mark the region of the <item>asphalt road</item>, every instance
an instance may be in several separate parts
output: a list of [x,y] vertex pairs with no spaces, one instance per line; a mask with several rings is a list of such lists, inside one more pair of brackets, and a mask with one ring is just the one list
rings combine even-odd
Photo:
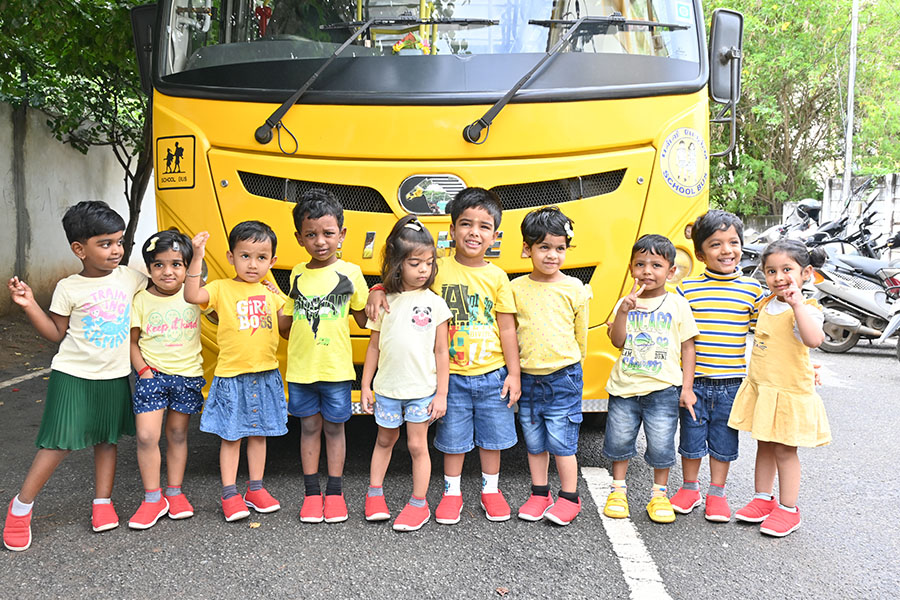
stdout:
[[[223,521],[218,500],[217,438],[197,431],[195,419],[185,488],[197,514],[184,522],[164,519],[148,531],[130,531],[124,523],[142,499],[133,439],[125,438],[119,446],[119,470],[114,497],[123,526],[102,534],[91,533],[92,459],[89,451],[72,453],[36,501],[32,548],[22,554],[0,550],[0,598],[145,598],[149,597],[316,598],[499,598],[505,588],[507,598],[629,598],[636,581],[626,579],[621,546],[615,546],[602,521],[587,485],[582,485],[584,512],[568,528],[519,520],[489,523],[478,506],[479,476],[476,456],[469,456],[463,478],[464,514],[458,526],[441,526],[432,521],[417,533],[395,533],[386,523],[365,523],[362,512],[375,425],[368,418],[354,418],[349,425],[345,492],[352,517],[343,524],[301,524],[297,516],[303,491],[298,459],[299,423],[292,419],[288,436],[270,441],[266,485],[283,504],[282,511],[231,524]],[[825,448],[801,450],[804,475],[801,491],[802,528],[785,539],[764,538],[753,525],[708,523],[700,509],[668,526],[651,523],[643,510],[652,477],[649,469],[638,459],[628,474],[632,526],[660,577],[666,595],[634,592],[633,598],[895,598],[900,592],[900,483],[895,475],[900,421],[900,368],[893,347],[862,347],[844,355],[813,354],[823,364],[823,395],[835,441]],[[33,457],[46,382],[40,376],[0,390],[0,502],[5,507],[18,488]],[[504,453],[501,486],[514,508],[527,498],[529,487],[525,451],[521,445]],[[728,482],[733,509],[751,497],[754,443],[746,436]],[[410,460],[400,441],[386,483],[387,501],[396,514],[411,492]],[[603,429],[595,425],[583,428],[579,458],[581,466],[611,468],[600,455]],[[440,499],[440,458],[436,456],[429,501],[433,508]],[[39,353],[30,368],[49,365],[50,352]],[[0,371],[0,383],[23,372]],[[673,488],[681,479],[677,468],[672,475]],[[247,478],[244,463],[239,478]],[[701,471],[701,486],[709,476]]]

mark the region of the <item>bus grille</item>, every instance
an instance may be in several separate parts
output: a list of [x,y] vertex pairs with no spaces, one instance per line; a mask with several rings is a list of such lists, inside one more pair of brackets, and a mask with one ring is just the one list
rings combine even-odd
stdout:
[[606,172],[555,180],[496,186],[492,190],[500,197],[503,210],[510,210],[562,204],[584,198],[608,194],[618,189],[624,177],[626,168]]
[[238,171],[239,175],[246,190],[251,194],[277,200],[289,202],[297,202],[302,194],[311,188],[321,188],[332,192],[345,210],[375,213],[381,213],[392,214],[393,212],[381,194],[373,188],[361,186],[336,184],[291,179]]
[[[567,275],[578,279],[585,284],[589,284],[596,268],[595,266],[590,266],[586,267],[566,268],[559,269],[560,271]],[[523,276],[528,275],[528,272],[520,272],[518,273],[509,273],[508,275],[510,280]]]

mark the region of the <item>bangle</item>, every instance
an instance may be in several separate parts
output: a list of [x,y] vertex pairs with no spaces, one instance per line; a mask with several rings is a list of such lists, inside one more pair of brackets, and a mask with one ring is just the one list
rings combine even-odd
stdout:
[[139,377],[141,376],[149,370],[152,370],[152,366],[147,365],[146,366],[139,370],[137,373]]
[[186,276],[189,277],[199,277],[203,274],[202,273],[194,274],[186,273]]
[[369,292],[379,291],[383,292],[387,291],[382,283],[378,283],[369,288]]

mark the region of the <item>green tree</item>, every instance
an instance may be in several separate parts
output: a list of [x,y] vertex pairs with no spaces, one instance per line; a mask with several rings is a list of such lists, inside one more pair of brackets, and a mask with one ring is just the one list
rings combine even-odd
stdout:
[[[734,154],[712,163],[712,203],[742,214],[778,214],[784,201],[819,196],[824,179],[842,170],[842,166],[850,27],[850,0],[708,0],[704,6],[708,15],[717,7],[735,8],[745,14],[742,97],[738,107],[739,139]],[[900,16],[892,3],[863,0],[861,9],[854,148],[856,172],[883,173],[894,171],[900,163],[900,79],[896,67],[900,58],[900,41],[895,35],[900,26]],[[721,144],[725,133],[716,131],[713,137]]]
[[141,203],[152,173],[151,121],[148,101],[141,93],[133,46],[129,10],[144,0],[0,0],[0,99],[19,108],[27,106],[43,110],[48,114],[48,124],[57,138],[84,153],[92,146],[108,146],[123,169],[124,193],[129,209],[128,225],[125,233],[126,261],[131,251]]

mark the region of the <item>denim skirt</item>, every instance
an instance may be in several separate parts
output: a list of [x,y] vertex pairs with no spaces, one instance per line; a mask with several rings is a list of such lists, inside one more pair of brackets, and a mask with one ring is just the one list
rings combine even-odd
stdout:
[[279,436],[287,433],[287,407],[282,378],[278,368],[270,371],[243,374],[232,377],[214,377],[200,422],[200,430],[206,432],[215,434],[226,440],[233,441],[246,437],[259,436]]

